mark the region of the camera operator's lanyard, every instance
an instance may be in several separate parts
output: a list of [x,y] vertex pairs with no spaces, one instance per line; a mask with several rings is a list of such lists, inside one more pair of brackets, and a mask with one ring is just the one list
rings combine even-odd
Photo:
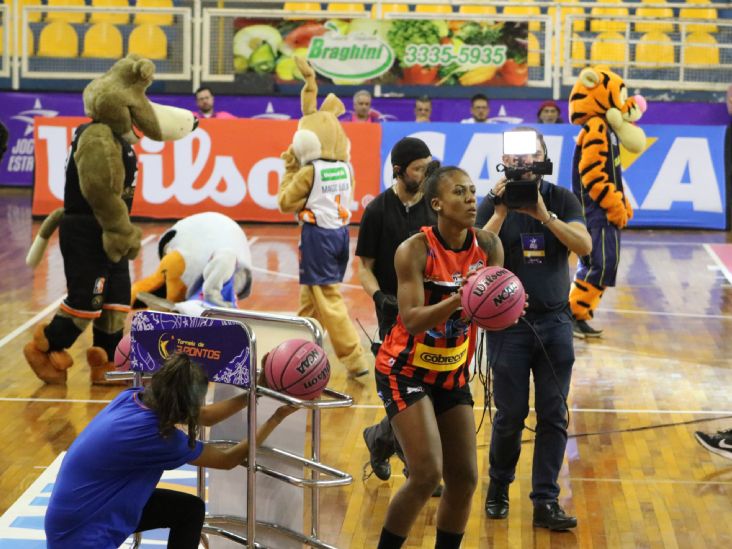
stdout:
[[525,233],[521,232],[521,239],[524,263],[534,265],[540,265],[544,263],[546,247],[545,236],[543,233]]
[[[541,265],[544,263],[546,252],[545,232],[522,232],[520,233],[524,264],[531,265]],[[538,222],[532,218],[529,218],[529,229],[533,229]]]

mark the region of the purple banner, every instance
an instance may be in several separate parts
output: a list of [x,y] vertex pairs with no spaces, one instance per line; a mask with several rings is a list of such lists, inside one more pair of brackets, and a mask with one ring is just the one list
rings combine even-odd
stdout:
[[250,386],[250,368],[251,358],[249,337],[243,326],[237,322],[149,311],[140,311],[133,316],[131,335],[131,370],[150,373],[157,371],[168,356],[178,352],[186,353],[205,370],[210,381],[234,385],[245,388]]
[[[34,155],[33,134],[33,120],[35,116],[84,116],[81,93],[32,93],[10,92],[3,94],[3,99],[0,103],[0,119],[8,127],[10,134],[8,149],[0,167],[0,185],[29,186],[33,184]],[[730,122],[724,103],[649,102],[649,108],[643,118],[643,124],[724,125]],[[215,110],[226,111],[238,117],[273,119],[299,119],[301,115],[299,97],[289,97],[221,96],[215,98]],[[536,123],[540,100],[505,99],[495,99],[490,102],[489,121],[507,123]],[[414,98],[373,98],[372,108],[379,113],[381,121],[414,121]],[[457,122],[470,116],[470,100],[465,98],[434,98],[432,102],[432,122]],[[153,101],[196,111],[195,99],[192,95],[150,95]],[[353,113],[352,97],[342,97],[348,111],[343,119],[350,119]],[[567,100],[556,101],[561,108],[561,119],[567,120]]]

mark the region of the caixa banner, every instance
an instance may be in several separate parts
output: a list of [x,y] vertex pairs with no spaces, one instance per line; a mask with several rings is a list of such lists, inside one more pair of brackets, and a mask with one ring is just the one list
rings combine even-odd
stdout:
[[[632,154],[621,148],[624,187],[635,211],[629,226],[679,228],[724,229],[728,199],[726,195],[724,163],[724,126],[642,125],[647,137],[646,149],[641,154]],[[424,125],[415,123],[391,123],[383,125],[382,148],[382,189],[391,184],[390,150],[399,139],[409,135],[425,140],[434,156],[445,164],[461,166],[476,184],[478,196],[482,198],[501,176],[495,168],[502,160],[502,132],[516,126],[499,124],[462,125],[450,123]],[[533,126],[544,134],[550,159],[554,162],[553,174],[545,179],[571,189],[572,173],[572,158],[579,127],[567,124]]]
[[[138,217],[164,219],[177,219],[205,211],[218,211],[240,221],[294,221],[292,214],[281,214],[278,210],[276,196],[285,166],[279,155],[287,149],[297,128],[297,121],[247,120],[203,120],[196,131],[179,141],[163,143],[144,138],[134,147],[138,158],[138,170],[132,214]],[[74,128],[89,119],[77,117],[36,118],[34,131],[36,160],[33,215],[44,215],[63,204],[66,162]],[[343,123],[354,153],[352,161],[356,182],[355,196],[351,207],[354,221],[359,221],[364,207],[379,191],[380,125]]]

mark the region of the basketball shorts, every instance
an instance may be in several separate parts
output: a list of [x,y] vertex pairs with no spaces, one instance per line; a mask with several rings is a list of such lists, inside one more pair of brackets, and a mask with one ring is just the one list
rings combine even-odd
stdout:
[[390,420],[397,414],[425,397],[431,398],[436,417],[456,406],[464,404],[472,407],[474,403],[468,383],[459,388],[446,389],[441,387],[425,383],[420,380],[398,374],[384,374],[375,369],[377,393],[382,400],[388,416]]
[[60,246],[63,257],[68,294],[61,308],[69,314],[83,318],[94,318],[99,316],[104,306],[122,311],[129,308],[131,296],[131,285],[128,260],[124,259],[115,263],[109,260],[103,249],[101,229],[92,216],[71,216],[64,217],[60,227]]
[[309,223],[304,223],[302,227],[299,250],[300,257],[299,268],[299,278],[300,284],[309,286],[335,284],[342,282],[346,269],[349,257],[349,239],[348,226],[336,229],[324,229]]

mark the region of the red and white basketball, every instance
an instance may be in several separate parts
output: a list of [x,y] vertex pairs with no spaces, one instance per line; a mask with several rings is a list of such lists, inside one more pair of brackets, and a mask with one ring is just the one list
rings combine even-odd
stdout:
[[130,357],[131,345],[130,334],[125,334],[118,344],[115,350],[114,361],[115,368],[120,371],[126,371],[130,369]]
[[521,282],[515,274],[502,267],[490,266],[482,269],[468,280],[463,288],[462,297],[462,306],[467,314],[479,327],[491,331],[502,330],[514,324],[520,317],[524,308],[526,298],[525,291]]
[[322,348],[313,342],[301,339],[291,339],[280,344],[269,352],[265,360],[264,370],[267,383],[270,388],[300,399],[309,400],[317,398],[328,384],[330,375],[330,366],[326,354]]

